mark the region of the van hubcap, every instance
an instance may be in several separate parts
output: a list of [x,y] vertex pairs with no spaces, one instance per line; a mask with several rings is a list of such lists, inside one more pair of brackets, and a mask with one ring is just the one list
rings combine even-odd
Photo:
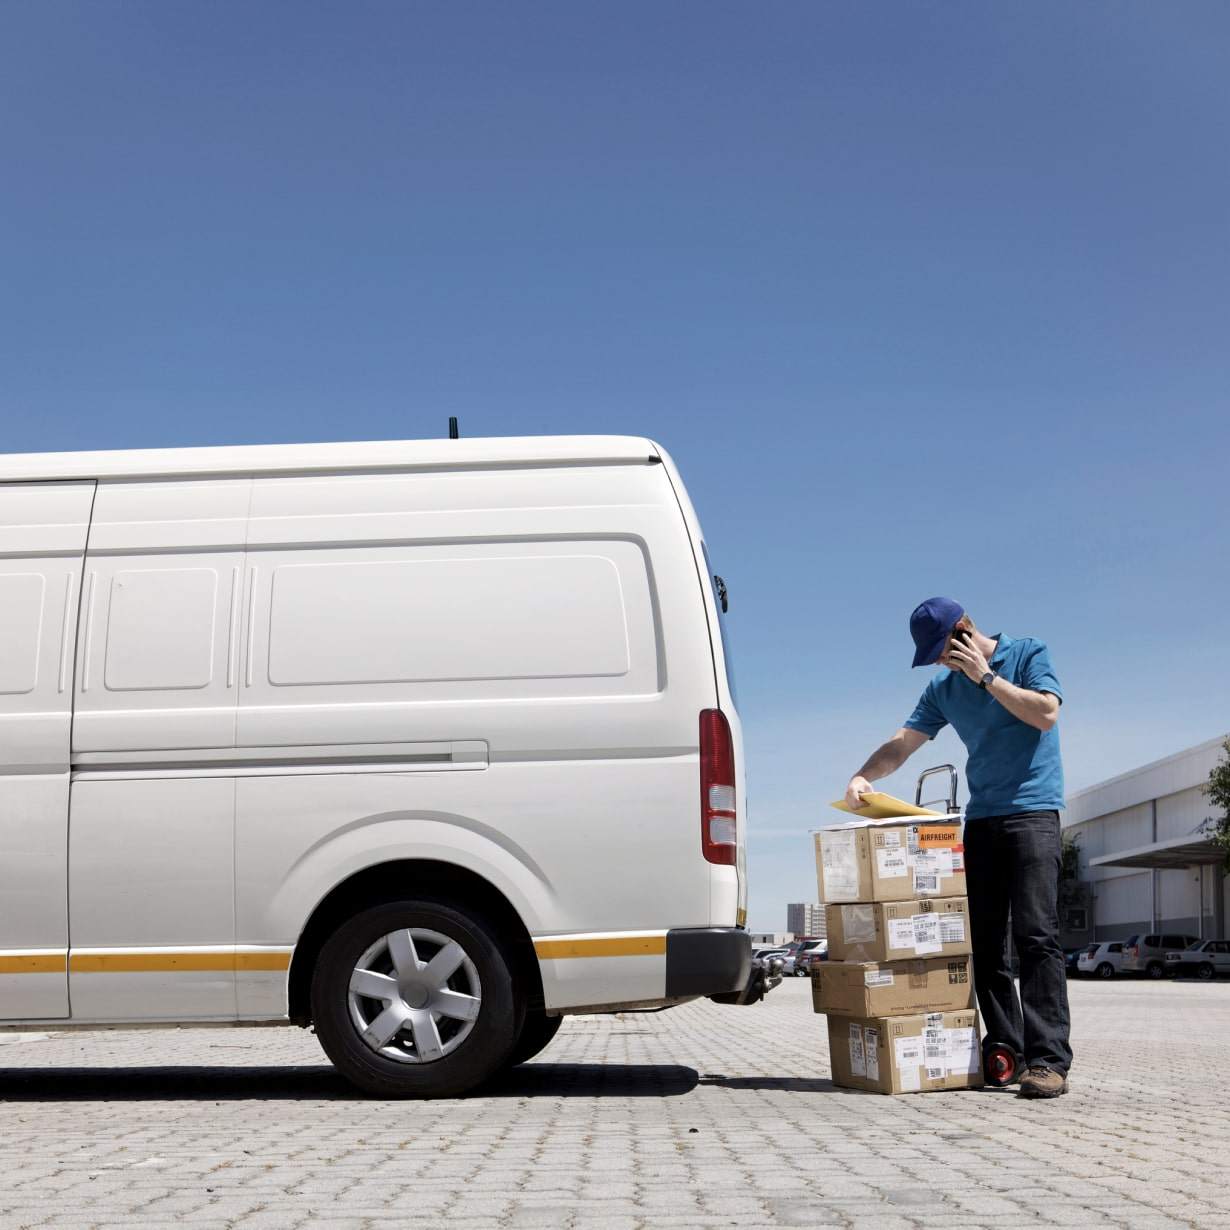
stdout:
[[477,970],[459,943],[447,936],[424,928],[409,928],[388,933],[365,951],[352,972],[349,985],[349,1007],[352,1020],[364,1042],[378,1054],[402,1063],[425,1063],[440,1059],[457,1049],[473,1029],[481,1008],[481,985]]

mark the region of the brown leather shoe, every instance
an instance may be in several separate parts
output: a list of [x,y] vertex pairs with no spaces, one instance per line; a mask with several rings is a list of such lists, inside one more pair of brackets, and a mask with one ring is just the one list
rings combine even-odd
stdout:
[[1027,1098],[1053,1098],[1068,1093],[1068,1083],[1065,1075],[1043,1065],[1033,1065],[1020,1079],[1019,1096]]

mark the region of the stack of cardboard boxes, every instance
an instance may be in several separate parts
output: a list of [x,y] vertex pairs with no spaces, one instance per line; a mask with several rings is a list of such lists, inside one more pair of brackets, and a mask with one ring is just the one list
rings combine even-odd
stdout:
[[820,898],[826,903],[829,960],[812,970],[814,1011],[827,1014],[832,1073],[837,1085],[892,1094],[979,1086],[982,1082],[981,1052],[973,982],[961,823],[950,817],[858,821],[815,833]]

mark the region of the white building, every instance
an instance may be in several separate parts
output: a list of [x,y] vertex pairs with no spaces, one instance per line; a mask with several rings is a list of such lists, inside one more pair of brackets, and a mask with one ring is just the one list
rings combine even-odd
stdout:
[[1223,736],[1121,775],[1069,796],[1063,822],[1065,834],[1079,841],[1081,877],[1093,883],[1094,934],[1097,939],[1121,938],[1136,932],[1170,931],[1209,937],[1225,937],[1230,909],[1230,883],[1222,869],[1222,854],[1201,830],[1203,822],[1216,813],[1201,788],[1221,756]]
[[827,934],[824,906],[820,904],[804,903],[792,903],[787,905],[787,916],[786,929],[795,935],[817,938],[826,938]]

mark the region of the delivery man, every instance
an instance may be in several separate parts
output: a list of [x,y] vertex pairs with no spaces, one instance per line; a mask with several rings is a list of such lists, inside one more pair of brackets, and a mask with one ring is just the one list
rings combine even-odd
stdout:
[[[967,748],[968,802],[964,839],[975,980],[987,1038],[1023,1054],[1028,1069],[1020,1079],[1022,1097],[1054,1097],[1068,1092],[1067,1073],[1072,1059],[1065,965],[1058,938],[1057,898],[1061,855],[1059,809],[1063,807],[1063,783],[1057,720],[1062,694],[1045,644],[1038,639],[984,635],[957,602],[940,596],[921,603],[909,618],[916,649],[912,664],[945,666],[928,684],[908,721],[850,778],[845,801],[855,811],[874,780],[889,775],[949,723]],[[1018,1002],[1007,954],[1009,919],[1020,964],[1020,996]]]

